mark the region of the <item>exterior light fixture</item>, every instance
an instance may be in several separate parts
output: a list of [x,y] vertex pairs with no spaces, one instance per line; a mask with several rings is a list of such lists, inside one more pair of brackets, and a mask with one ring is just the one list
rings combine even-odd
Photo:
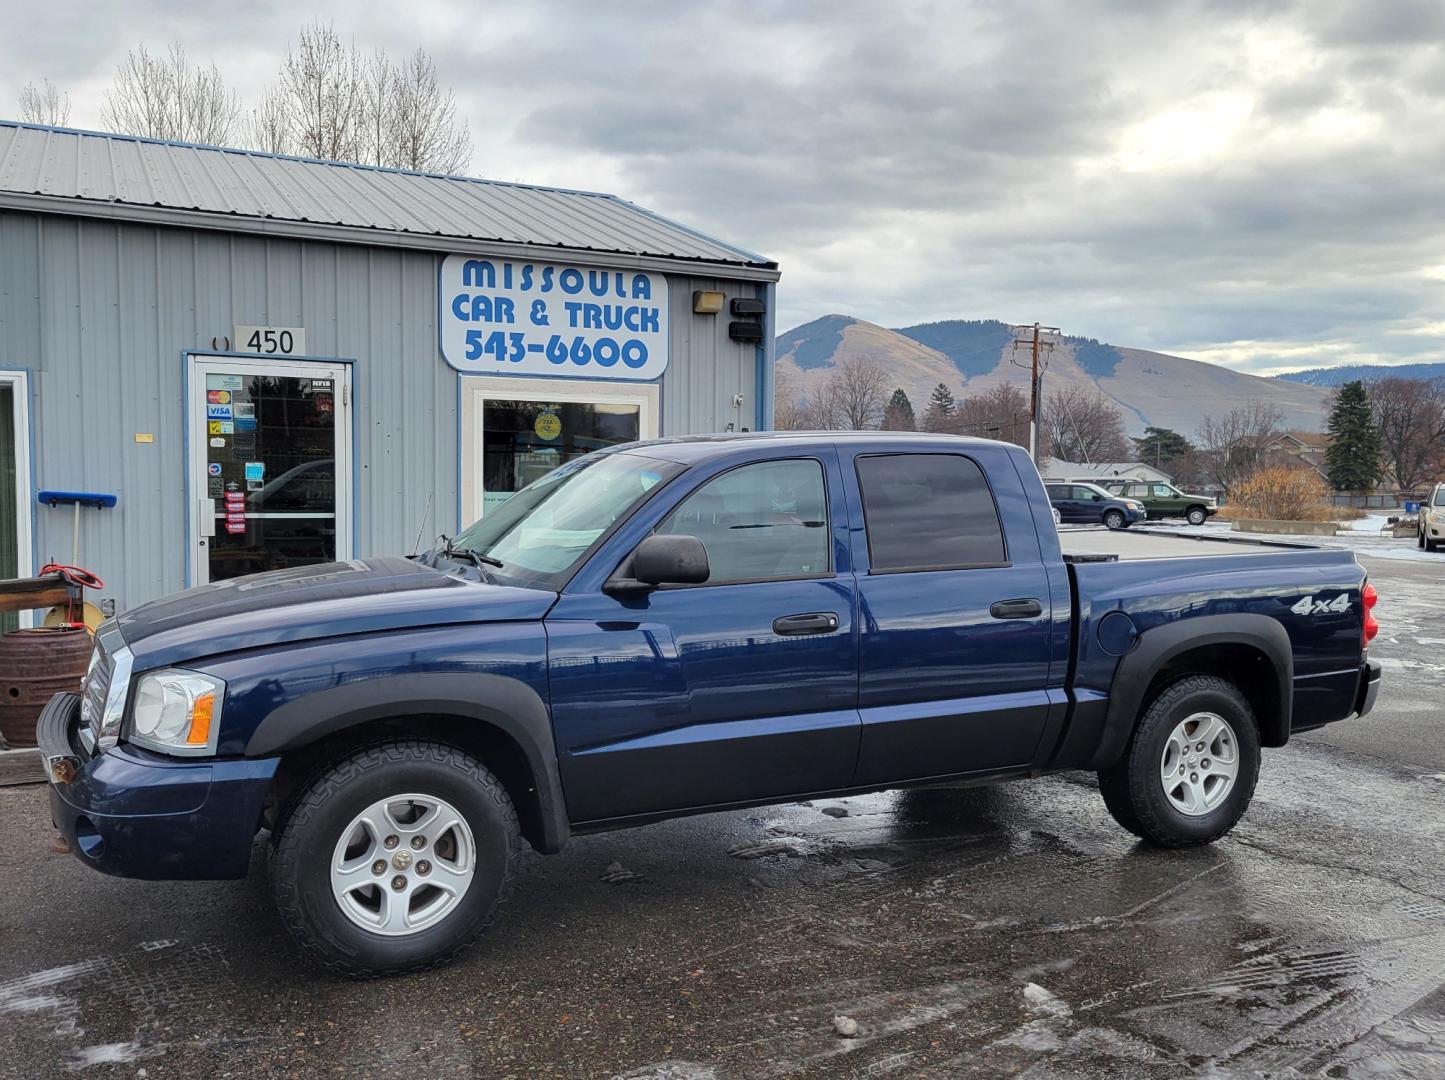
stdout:
[[694,290],[693,295],[693,311],[697,314],[717,314],[724,309],[725,295],[722,291]]

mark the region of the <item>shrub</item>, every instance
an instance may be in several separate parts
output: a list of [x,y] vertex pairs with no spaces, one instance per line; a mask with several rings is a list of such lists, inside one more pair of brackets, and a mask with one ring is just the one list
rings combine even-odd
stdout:
[[1336,519],[1335,508],[1330,504],[1328,486],[1312,469],[1277,465],[1260,468],[1231,490],[1229,500],[1233,516],[1280,520],[1328,521]]

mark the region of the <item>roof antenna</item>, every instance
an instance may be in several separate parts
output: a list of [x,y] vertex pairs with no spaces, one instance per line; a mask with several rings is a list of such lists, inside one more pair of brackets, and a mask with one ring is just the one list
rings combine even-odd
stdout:
[[422,535],[423,535],[430,512],[434,492],[429,492],[424,512],[423,518],[418,530],[411,555],[415,557],[418,553]]

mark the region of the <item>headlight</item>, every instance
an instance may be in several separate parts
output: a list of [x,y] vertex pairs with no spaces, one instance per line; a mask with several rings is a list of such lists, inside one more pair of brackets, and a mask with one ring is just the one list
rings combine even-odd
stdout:
[[1130,500],[1127,504],[1130,509],[1135,510],[1144,510],[1142,503]]
[[215,753],[225,689],[224,681],[205,674],[177,669],[169,669],[143,675],[137,684],[129,737],[136,744],[165,753],[194,756]]

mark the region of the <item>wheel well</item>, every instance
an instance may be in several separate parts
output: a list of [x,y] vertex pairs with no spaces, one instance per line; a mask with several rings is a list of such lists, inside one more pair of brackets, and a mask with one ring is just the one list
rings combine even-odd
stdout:
[[318,772],[359,749],[393,738],[421,739],[455,747],[476,756],[503,784],[517,813],[522,834],[534,848],[541,850],[543,843],[542,810],[535,780],[524,752],[508,734],[496,727],[473,718],[439,714],[398,716],[378,719],[350,726],[284,754],[275,775],[263,809],[263,825],[273,830],[286,812],[290,801]]
[[1141,712],[1169,685],[1189,675],[1213,675],[1233,683],[1246,697],[1256,718],[1262,746],[1283,746],[1288,738],[1289,718],[1282,714],[1278,678],[1273,665],[1264,652],[1247,644],[1214,644],[1189,650],[1172,658],[1155,673],[1141,701]]

